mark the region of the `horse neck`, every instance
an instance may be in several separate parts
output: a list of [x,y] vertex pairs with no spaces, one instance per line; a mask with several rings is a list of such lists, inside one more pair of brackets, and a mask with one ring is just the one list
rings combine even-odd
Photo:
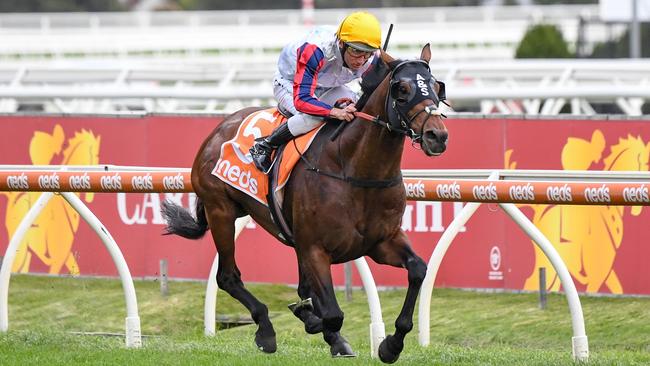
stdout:
[[[345,165],[346,175],[370,179],[389,179],[399,175],[404,143],[403,135],[391,133],[385,128],[363,119],[358,119],[348,127],[343,135],[342,148],[345,158]],[[378,116],[383,121],[387,121],[384,104],[387,91],[387,81],[383,82],[371,96],[362,111],[373,116]]]

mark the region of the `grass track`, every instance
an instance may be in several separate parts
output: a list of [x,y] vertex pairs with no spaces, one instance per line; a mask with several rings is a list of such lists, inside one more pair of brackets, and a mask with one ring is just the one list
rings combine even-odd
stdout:
[[[257,351],[253,343],[254,326],[244,326],[218,331],[216,338],[203,337],[203,300],[205,288],[204,283],[170,282],[170,297],[160,297],[158,284],[153,281],[137,281],[136,286],[144,343],[143,349],[124,349],[124,338],[74,335],[70,332],[124,332],[125,306],[120,282],[116,280],[38,277],[21,275],[12,277],[9,301],[9,333],[0,334],[0,365],[321,365],[346,365],[381,364],[369,356],[368,328],[369,322],[368,306],[362,291],[356,291],[352,302],[346,302],[340,293],[339,302],[346,316],[342,333],[360,355],[354,359],[332,359],[322,337],[306,335],[300,322],[286,309],[286,304],[297,299],[295,289],[281,285],[248,285],[249,289],[269,307],[278,338],[278,352],[270,356]],[[549,295],[548,309],[539,311],[535,294],[495,294],[435,289],[432,301],[431,347],[424,348],[417,345],[417,319],[398,364],[435,365],[571,365],[571,321],[565,295]],[[591,354],[589,365],[650,365],[650,298],[610,298],[581,296]],[[388,335],[392,333],[394,320],[400,309],[405,290],[379,292]],[[217,315],[249,317],[245,309],[220,290],[217,302]]]

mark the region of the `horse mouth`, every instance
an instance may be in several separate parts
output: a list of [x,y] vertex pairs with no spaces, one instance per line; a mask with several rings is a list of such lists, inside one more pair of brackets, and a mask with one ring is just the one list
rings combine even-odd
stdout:
[[430,130],[424,132],[422,140],[420,141],[420,145],[425,154],[430,157],[434,156],[438,156],[442,154],[446,150],[447,146],[448,139],[448,135],[446,131]]
[[423,142],[421,145],[421,147],[425,154],[430,157],[436,157],[441,155],[446,149],[446,144],[440,144],[436,143],[431,146]]

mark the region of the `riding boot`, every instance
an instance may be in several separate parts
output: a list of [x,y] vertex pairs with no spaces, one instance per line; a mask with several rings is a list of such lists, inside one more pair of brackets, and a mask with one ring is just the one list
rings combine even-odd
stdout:
[[283,123],[271,133],[271,135],[257,139],[255,144],[249,149],[253,161],[257,169],[267,174],[272,165],[271,156],[274,150],[286,143],[294,138],[288,127],[288,123]]

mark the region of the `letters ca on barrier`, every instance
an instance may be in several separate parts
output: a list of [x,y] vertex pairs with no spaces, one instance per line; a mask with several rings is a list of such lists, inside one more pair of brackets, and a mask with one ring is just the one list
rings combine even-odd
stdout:
[[[646,170],[649,153],[650,132],[647,121],[598,121],[490,119],[471,119],[455,118],[450,129],[450,146],[444,156],[431,160],[422,157],[405,144],[403,169],[482,169],[486,168],[580,170]],[[650,203],[649,185],[630,185],[619,192],[600,186],[577,190],[563,183],[532,190],[524,183],[498,194],[521,202],[516,205],[539,227],[562,234],[564,248],[571,246],[564,260],[569,263],[579,291],[650,294],[650,267],[639,264],[639,258],[650,258],[650,246],[645,245],[650,210],[642,205],[632,207],[606,206],[608,200],[623,200],[630,203]],[[8,144],[0,145],[4,164],[61,164],[65,158],[76,160],[76,164],[101,164],[191,167],[197,147],[220,122],[220,117],[148,117],[129,119],[129,133],[114,126],[124,126],[124,118],[0,116],[1,121],[11,127],[6,129]],[[535,252],[535,244],[492,204],[482,206],[455,239],[446,256],[436,280],[450,287],[505,287],[517,289],[537,289],[536,268],[544,264],[544,256]],[[194,195],[185,193],[147,193],[125,194],[101,193],[90,203],[83,193],[79,195],[117,240],[136,276],[153,276],[160,257],[174,258],[175,277],[205,278],[210,262],[203,268],[196,263],[212,260],[215,250],[210,238],[188,250],[188,242],[160,236],[164,223],[159,208],[164,199],[173,199],[194,210]],[[295,255],[258,230],[245,230],[238,248],[247,259],[243,265],[250,281],[273,281],[291,283],[297,274],[286,269],[286,263],[295,262]],[[408,201],[401,224],[419,254],[428,259],[440,236],[463,206],[459,203]],[[113,275],[105,257],[97,257],[97,239],[81,221],[70,253],[78,253],[80,273],[98,267],[97,275]],[[78,191],[88,187],[88,177],[81,173],[65,179],[47,174],[40,179],[28,180],[25,175],[15,174],[0,182],[10,188],[20,190],[67,185]],[[419,198],[424,195],[451,202],[462,194],[453,180],[426,193],[417,181],[403,187],[408,195]],[[108,191],[122,190],[131,185],[144,189],[150,186],[146,173],[134,181],[107,173],[98,184]],[[6,222],[11,221],[16,205],[8,208],[21,192],[0,192],[0,207]],[[401,271],[377,272],[377,284],[403,286],[407,283]],[[486,279],[495,262],[494,245],[499,247],[503,284]],[[164,189],[183,190],[190,182],[174,173],[162,181]],[[486,183],[474,190],[477,197],[494,198],[495,191]],[[606,204],[602,206],[559,205],[579,199]],[[228,177],[247,183],[245,171],[227,170]],[[530,205],[531,194],[550,202],[541,209]],[[72,154],[77,143],[83,143],[84,154]],[[35,202],[38,192],[25,195],[25,202]],[[10,235],[5,227],[0,238],[7,244]],[[272,264],[257,257],[276,256]],[[566,220],[574,217],[581,218],[568,227]],[[601,285],[593,273],[608,280]],[[544,150],[535,142],[544,137]],[[597,259],[585,257],[592,252],[599,254]],[[149,140],[141,138],[148,133],[156,137]],[[48,272],[43,262],[37,271]],[[32,138],[39,151],[31,151]],[[174,144],[182,133],[183,143]],[[589,233],[603,233],[593,239]],[[554,273],[547,272],[549,284]],[[255,182],[248,182],[252,190]]]

